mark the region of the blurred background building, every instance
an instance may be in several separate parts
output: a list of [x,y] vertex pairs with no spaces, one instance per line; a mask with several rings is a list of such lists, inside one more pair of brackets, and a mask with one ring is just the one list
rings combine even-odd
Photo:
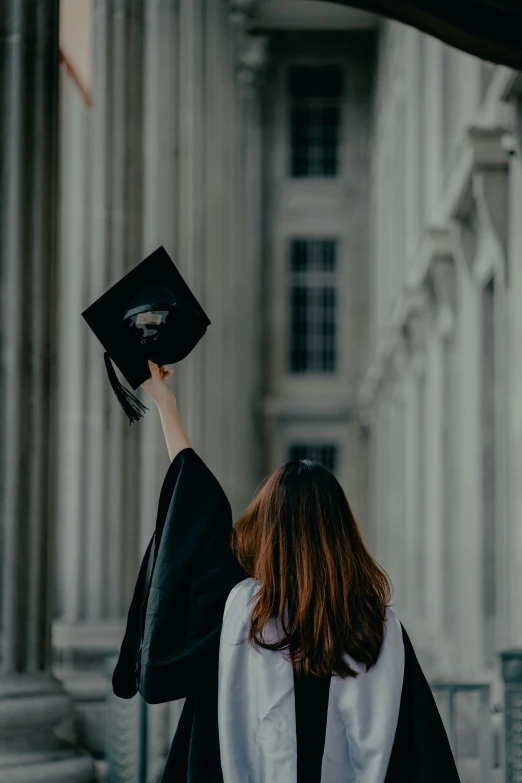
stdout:
[[[450,728],[464,783],[504,780],[501,650],[522,645],[522,619],[517,599],[522,593],[522,371],[517,352],[522,326],[522,225],[516,210],[522,199],[520,75],[465,54],[412,28],[333,3],[287,0],[61,0],[59,81],[40,59],[55,46],[54,0],[30,15],[30,2],[13,3],[4,28],[3,99],[3,242],[19,248],[24,266],[2,268],[3,417],[2,666],[0,677],[0,769],[10,768],[10,781],[102,780],[109,764],[112,781],[158,781],[183,703],[153,705],[113,698],[109,683],[141,557],[153,531],[158,497],[169,460],[154,405],[139,424],[130,427],[107,382],[101,347],[81,319],[81,311],[161,243],[166,247],[213,322],[206,337],[175,371],[172,382],[192,445],[222,482],[237,519],[264,474],[291,457],[313,457],[337,472],[372,552],[393,579],[395,608],[439,697]],[[58,237],[46,235],[45,223],[28,231],[25,220],[32,209],[53,219],[53,163],[58,154]],[[61,736],[88,753],[73,753],[48,739],[59,719]],[[18,60],[12,32],[20,31],[34,58]],[[34,118],[32,136],[18,133],[24,111]],[[45,379],[43,400],[30,389],[34,376]],[[52,148],[53,117],[59,122],[59,148]]]

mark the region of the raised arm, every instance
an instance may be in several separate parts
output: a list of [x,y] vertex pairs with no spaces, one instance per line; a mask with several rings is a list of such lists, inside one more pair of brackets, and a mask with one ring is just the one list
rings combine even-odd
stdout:
[[151,377],[141,384],[157,405],[162,424],[171,463],[181,450],[192,446],[184,429],[179,416],[176,397],[168,384],[167,377],[172,374],[173,370],[168,370],[163,366],[159,367],[149,359],[149,366],[151,373]]

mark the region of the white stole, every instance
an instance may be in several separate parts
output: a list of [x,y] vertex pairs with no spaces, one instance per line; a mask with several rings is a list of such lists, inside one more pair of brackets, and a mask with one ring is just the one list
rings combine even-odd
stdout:
[[[235,644],[248,635],[251,613],[260,582],[248,577],[232,589],[225,605],[219,652],[218,715],[220,751],[224,783],[297,783],[297,755],[294,687],[292,664],[281,651],[257,650],[248,642]],[[360,672],[356,678],[342,678],[334,674],[331,680],[321,781],[325,783],[384,783],[397,725],[404,672],[404,647],[400,622],[389,608],[387,612],[384,642],[376,665],[367,672],[349,656],[345,656],[351,667]],[[271,620],[265,630],[264,637],[268,642],[280,638],[279,621]]]

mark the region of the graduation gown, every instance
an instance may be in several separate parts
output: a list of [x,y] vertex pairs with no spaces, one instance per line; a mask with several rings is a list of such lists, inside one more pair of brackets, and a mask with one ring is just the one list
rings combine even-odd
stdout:
[[[180,451],[168,468],[160,493],[155,530],[145,551],[128,613],[126,630],[111,681],[115,695],[130,699],[138,692],[150,704],[186,698],[160,783],[274,783],[278,757],[286,766],[285,783],[349,783],[458,783],[459,779],[439,711],[404,628],[389,609],[386,623],[392,623],[376,667],[356,678],[294,678],[291,663],[279,652],[254,650],[249,644],[233,648],[229,643],[244,628],[248,618],[247,603],[256,585],[235,560],[229,542],[232,519],[230,504],[217,479],[191,447]],[[237,723],[237,713],[243,710],[243,725]],[[249,740],[255,728],[258,743]]]

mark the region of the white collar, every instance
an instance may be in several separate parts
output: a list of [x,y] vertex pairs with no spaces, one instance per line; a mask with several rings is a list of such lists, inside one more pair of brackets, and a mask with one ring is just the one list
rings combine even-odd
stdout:
[[[292,665],[280,651],[258,650],[247,642],[235,644],[248,635],[252,605],[248,603],[257,593],[260,583],[252,578],[247,578],[232,588],[226,602],[220,641],[218,697],[218,718],[221,761],[224,783],[297,783],[297,756],[294,687]],[[322,783],[384,783],[397,725],[404,672],[404,646],[400,624],[394,613],[387,609],[385,638],[377,664],[367,672],[361,664],[346,656],[351,666],[361,673],[355,678],[342,678],[336,675],[331,678],[324,754],[322,764]],[[281,637],[273,620],[265,628],[264,639],[271,640]]]

